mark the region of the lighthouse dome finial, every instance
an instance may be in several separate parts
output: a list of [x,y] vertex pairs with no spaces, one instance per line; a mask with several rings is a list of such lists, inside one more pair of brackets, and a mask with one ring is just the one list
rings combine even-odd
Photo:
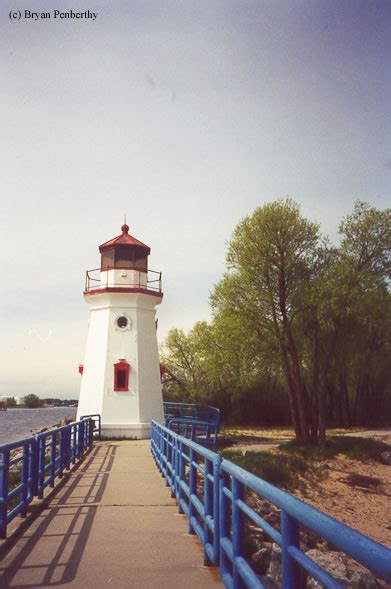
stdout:
[[129,227],[125,222],[121,227],[122,233],[124,234],[128,234],[129,228]]

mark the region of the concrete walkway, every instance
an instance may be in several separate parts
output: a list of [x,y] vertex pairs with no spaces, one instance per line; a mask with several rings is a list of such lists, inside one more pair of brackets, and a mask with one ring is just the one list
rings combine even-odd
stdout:
[[197,589],[222,587],[217,568],[203,567],[203,551],[197,537],[189,535],[185,516],[179,515],[174,501],[151,456],[149,441],[99,442],[80,466],[69,477],[62,488],[55,494],[50,503],[31,524],[0,563],[0,588],[7,589],[62,587],[84,589],[110,587],[114,589],[175,588]]

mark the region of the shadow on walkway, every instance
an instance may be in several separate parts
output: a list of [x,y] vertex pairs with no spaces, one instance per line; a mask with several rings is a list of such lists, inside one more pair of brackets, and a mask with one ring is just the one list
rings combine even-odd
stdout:
[[[73,474],[72,472],[64,485],[53,497],[48,507],[44,509],[38,517],[34,519],[17,543],[7,554],[7,567],[0,562],[0,589],[18,589],[48,587],[69,583],[74,580],[85,549],[97,509],[97,505],[102,499],[113,463],[117,447],[113,445],[107,445],[94,448],[87,458]],[[33,550],[38,542],[45,545],[44,557],[42,559],[42,550],[38,551]]]

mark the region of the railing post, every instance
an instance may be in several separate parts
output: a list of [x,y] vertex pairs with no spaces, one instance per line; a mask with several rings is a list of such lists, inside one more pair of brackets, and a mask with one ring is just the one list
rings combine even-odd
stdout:
[[157,435],[158,436],[156,441],[157,445],[157,449],[158,467],[161,473],[162,469],[161,463],[162,447],[162,428],[158,426]]
[[39,458],[38,441],[35,437],[31,445],[31,453],[30,474],[32,481],[32,495],[37,497],[38,493],[38,487],[39,465]]
[[221,576],[224,582],[225,577],[230,574],[229,564],[230,560],[222,546],[222,541],[225,539],[230,539],[231,535],[230,515],[229,504],[229,499],[224,492],[225,488],[229,489],[229,482],[230,478],[227,472],[221,469],[220,470],[220,479],[219,492],[220,510],[219,508],[220,516],[219,542],[220,544],[220,568]]
[[183,496],[183,491],[182,487],[180,483],[185,480],[185,461],[183,449],[183,442],[179,440],[179,447],[180,445],[179,454],[179,471],[178,494],[178,511],[180,514],[184,513],[181,503]]
[[22,458],[21,481],[23,486],[21,496],[21,501],[22,505],[21,516],[26,518],[27,510],[28,489],[29,471],[29,444],[23,444]]
[[70,436],[71,426],[69,426],[64,430],[63,443],[63,468],[69,469],[70,465]]
[[83,437],[82,456],[85,453],[88,446],[88,427],[89,423],[88,420],[83,420]]
[[192,495],[196,495],[197,473],[195,466],[193,465],[195,452],[194,452],[193,448],[190,448],[190,452],[189,475],[189,534],[195,534],[191,521],[191,519],[195,514],[195,509],[192,500]]
[[81,455],[82,443],[82,422],[78,422],[76,426],[76,432],[75,430],[76,437],[76,441],[75,439],[76,445],[76,458],[79,459]]
[[168,470],[168,466],[169,447],[168,438],[168,434],[165,430],[164,435],[164,475],[166,478],[166,484],[167,482]]
[[175,491],[176,471],[176,438],[175,434],[172,434],[171,437],[171,497],[175,499]]
[[289,554],[288,549],[291,545],[300,548],[300,533],[299,524],[283,510],[281,510],[282,558],[282,585],[283,589],[296,589],[300,587],[301,577],[300,568],[298,564]]
[[160,435],[159,450],[160,448],[159,455],[159,461],[160,471],[163,477],[164,475],[164,431],[161,427],[160,431]]
[[64,447],[65,449],[64,436],[66,430],[61,429],[59,433],[59,478],[62,478],[63,474],[64,465],[65,463],[64,456],[65,452]]
[[53,489],[54,487],[55,480],[56,460],[56,443],[57,433],[53,433],[51,434],[50,455],[50,485]]
[[5,539],[7,531],[7,509],[8,489],[9,467],[9,450],[7,449],[0,452],[0,538]]
[[45,457],[46,441],[44,437],[38,436],[37,440],[38,450],[38,461],[37,484],[37,496],[42,499],[43,497],[44,488],[45,468]]
[[214,461],[213,466],[213,520],[214,524],[213,531],[213,537],[214,565],[218,565],[219,563],[220,552],[219,548],[220,544],[220,516],[219,512],[220,504],[220,468],[222,460],[220,455],[217,455]]
[[90,433],[89,446],[91,447],[93,446],[94,438],[94,434],[95,422],[93,418],[90,418]]
[[172,453],[171,438],[171,434],[166,432],[167,448],[166,472],[166,486],[170,486],[170,467],[172,464]]
[[77,434],[78,426],[75,422],[72,427],[71,446],[71,452],[72,464],[75,464],[77,455]]
[[237,503],[239,500],[243,500],[244,496],[244,488],[242,483],[235,478],[232,479],[232,533],[233,555],[233,585],[234,589],[243,589],[245,585],[238,571],[234,560],[238,557],[243,556],[244,548],[244,535],[245,531],[243,514]]
[[78,457],[80,458],[82,457],[84,453],[85,441],[85,422],[81,420],[79,427],[79,453]]
[[93,435],[93,422],[92,418],[88,418],[86,421],[86,449],[90,448],[93,442],[92,443]]
[[[214,465],[209,458],[205,458],[205,466],[204,489],[204,507],[205,511],[204,530],[204,564],[207,565],[214,564],[209,558],[207,554],[206,547],[207,544],[213,544],[214,547],[213,537],[216,530],[211,531],[207,521],[209,517],[214,517],[214,493],[213,484],[209,477],[214,475]],[[214,526],[215,524],[215,518],[214,520]]]
[[179,484],[180,462],[180,444],[177,434],[175,437],[175,488],[174,486],[175,496],[178,501],[179,492],[178,494]]

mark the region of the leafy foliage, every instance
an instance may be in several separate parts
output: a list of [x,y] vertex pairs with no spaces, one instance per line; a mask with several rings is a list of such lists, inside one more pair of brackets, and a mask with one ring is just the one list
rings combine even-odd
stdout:
[[212,323],[198,322],[188,334],[178,329],[172,330],[167,338],[163,361],[167,369],[164,390],[167,399],[215,404],[222,409],[223,419],[232,423],[285,424],[290,418],[299,441],[324,444],[326,427],[330,425],[379,424],[391,418],[391,364],[389,360],[391,349],[391,298],[389,288],[391,268],[391,209],[380,210],[358,201],[352,212],[340,224],[340,245],[331,245],[321,233],[319,225],[303,217],[297,204],[290,199],[273,202],[258,208],[237,225],[228,248],[226,273],[211,293]]
[[43,402],[37,395],[33,394],[29,394],[24,397],[24,405],[28,408],[38,408],[43,406]]

